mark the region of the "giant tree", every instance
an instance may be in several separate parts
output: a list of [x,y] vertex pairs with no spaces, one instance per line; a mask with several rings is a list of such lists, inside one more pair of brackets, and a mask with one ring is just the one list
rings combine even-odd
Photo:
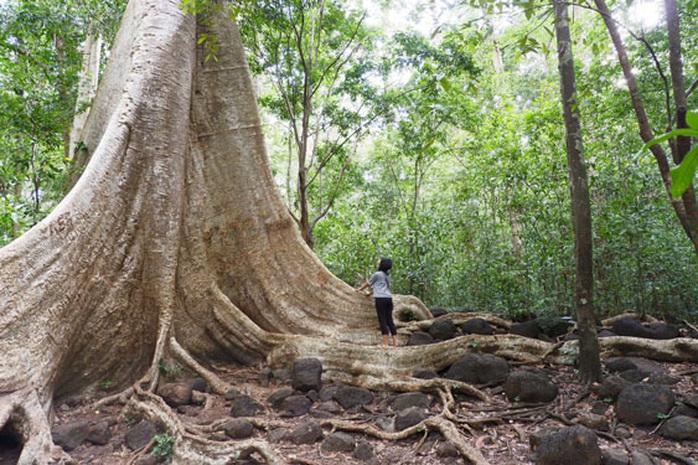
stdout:
[[[211,441],[203,430],[185,426],[154,392],[159,380],[159,361],[172,357],[206,378],[215,392],[226,393],[230,387],[209,368],[209,361],[286,363],[303,356],[321,359],[329,377],[376,388],[459,390],[477,395],[483,394],[457,381],[409,379],[416,366],[438,370],[447,366],[473,347],[524,361],[550,356],[551,344],[514,336],[464,337],[432,345],[386,351],[378,346],[370,301],[330,274],[306,246],[277,191],[269,169],[249,71],[236,25],[222,18],[212,25],[220,45],[216,60],[206,60],[207,50],[197,43],[197,19],[182,13],[176,0],[133,0],[127,9],[104,76],[89,115],[82,138],[91,161],[73,189],[47,218],[0,252],[0,433],[16,437],[23,444],[19,464],[47,463],[53,454],[49,420],[55,400],[96,390],[102,381],[111,380],[130,401],[130,408],[155,420],[178,438],[174,452],[175,464],[224,464],[242,450],[258,450],[271,463],[281,463],[279,456],[261,441]],[[477,450],[468,445],[446,414],[424,421],[423,426],[438,429],[475,464],[488,463]],[[669,341],[651,349],[655,355],[672,359],[698,356],[698,345],[689,341],[680,345]],[[427,316],[424,307],[413,298],[396,296],[397,315]],[[211,33],[203,24],[198,33]]]

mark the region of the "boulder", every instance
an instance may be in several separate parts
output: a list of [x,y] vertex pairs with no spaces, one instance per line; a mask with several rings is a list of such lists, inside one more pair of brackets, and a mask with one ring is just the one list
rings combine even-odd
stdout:
[[627,387],[621,391],[617,399],[615,407],[617,416],[619,420],[631,425],[649,425],[656,424],[660,421],[660,417],[669,413],[674,404],[675,398],[673,391],[665,386],[657,386],[638,383]]
[[239,394],[233,398],[231,402],[231,409],[230,414],[234,417],[241,417],[254,416],[264,410],[262,406],[257,403],[253,398],[245,394]]
[[535,465],[558,465],[562,464],[587,465],[602,465],[602,455],[598,443],[598,439],[595,433],[584,426],[577,425],[552,432],[545,432],[531,437],[531,446],[535,453]]
[[528,321],[519,323],[515,323],[510,327],[509,332],[513,334],[535,339],[539,337],[542,331],[536,319]]
[[323,369],[322,363],[317,358],[298,359],[293,365],[291,375],[292,387],[297,390],[304,392],[311,390],[320,391],[322,387],[321,377]]
[[297,445],[306,444],[312,444],[321,440],[324,435],[321,427],[318,422],[311,420],[301,425],[290,433],[289,436],[290,441]]
[[429,310],[433,317],[437,318],[444,315],[448,313],[446,310],[440,307],[430,307]]
[[182,405],[186,405],[191,402],[193,387],[188,383],[167,383],[158,388],[157,393],[168,405],[175,408]]
[[282,403],[286,398],[297,394],[297,391],[292,388],[288,387],[284,387],[275,391],[267,397],[267,401],[273,409],[277,410],[281,408]]
[[233,439],[243,439],[248,438],[253,435],[254,427],[251,422],[242,418],[236,418],[227,420],[222,428],[227,436]]
[[110,424],[108,420],[102,420],[90,424],[86,440],[91,443],[97,445],[105,445],[109,443],[112,437],[110,429]]
[[444,374],[445,378],[461,381],[468,383],[484,385],[498,384],[503,382],[509,374],[509,364],[505,359],[489,354],[466,354],[449,368]]
[[429,334],[434,340],[438,341],[442,341],[452,339],[456,334],[457,329],[455,325],[452,320],[448,319],[443,319],[434,321],[429,329]]
[[615,400],[623,389],[624,389],[632,384],[631,382],[617,375],[611,375],[604,378],[599,387],[597,392],[599,397],[602,399],[611,400]]
[[419,407],[409,407],[409,408],[399,411],[396,416],[395,423],[395,430],[400,431],[415,425],[428,418],[429,414],[427,409]]
[[306,395],[294,395],[285,398],[281,403],[279,410],[282,416],[295,417],[306,414],[311,410],[312,402]]
[[630,317],[626,317],[615,321],[611,329],[616,335],[654,339],[670,339],[679,337],[679,328],[674,325],[668,325],[664,323],[654,323],[650,325],[645,325],[638,321]]
[[557,397],[559,390],[558,386],[543,372],[538,370],[517,370],[508,375],[505,382],[505,392],[507,399],[511,402],[542,403],[550,402]]
[[326,453],[341,452],[349,453],[353,452],[356,446],[356,442],[354,438],[351,434],[344,432],[337,432],[330,434],[326,437],[321,446],[321,450]]
[[394,411],[399,411],[411,407],[429,408],[431,404],[431,400],[430,396],[421,392],[409,392],[407,393],[403,393],[396,396],[391,400],[390,405]]
[[56,426],[52,428],[51,433],[54,443],[60,446],[66,451],[70,451],[81,445],[86,439],[89,433],[89,426],[88,422],[78,421]]
[[679,441],[684,440],[698,440],[698,419],[686,416],[678,416],[667,419],[662,425],[659,431],[660,434],[666,438]]
[[485,319],[479,318],[473,318],[461,324],[460,327],[461,331],[466,334],[471,334],[490,335],[494,334],[494,329]]
[[370,390],[361,387],[347,386],[343,386],[338,388],[334,394],[334,398],[346,411],[361,405],[367,405],[373,402],[373,394]]
[[141,421],[125,434],[125,444],[132,450],[137,450],[148,444],[158,433],[157,427],[151,421]]
[[415,331],[410,335],[406,344],[408,346],[414,346],[425,345],[430,344],[435,342],[434,338],[428,333],[420,331]]
[[353,452],[353,457],[358,460],[364,462],[372,461],[375,457],[375,453],[373,448],[370,443],[366,439],[360,438],[357,442],[356,446]]
[[412,375],[412,377],[420,379],[431,379],[438,378],[439,374],[436,372],[432,370],[424,369],[417,369]]

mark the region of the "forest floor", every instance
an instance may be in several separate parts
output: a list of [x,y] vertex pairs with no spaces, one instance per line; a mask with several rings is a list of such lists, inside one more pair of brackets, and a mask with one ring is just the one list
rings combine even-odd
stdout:
[[[481,388],[493,399],[488,404],[471,397],[456,397],[457,405],[453,412],[469,426],[461,429],[470,445],[478,449],[491,465],[533,464],[535,458],[529,443],[531,434],[544,428],[568,426],[577,418],[592,411],[600,413],[608,422],[597,429],[600,448],[654,453],[657,464],[698,463],[698,445],[695,441],[679,442],[666,440],[654,431],[657,427],[635,428],[624,426],[616,428],[613,405],[598,398],[577,382],[573,367],[539,365],[536,367],[545,370],[560,388],[559,396],[552,403],[544,405],[523,405],[508,402],[501,386]],[[284,439],[270,445],[286,463],[336,465],[358,464],[423,465],[468,463],[451,448],[440,446],[444,440],[438,433],[425,430],[408,438],[395,441],[384,440],[354,432],[357,439],[361,436],[369,443],[372,457],[360,459],[350,452],[325,452],[321,442],[307,445],[297,445]],[[152,450],[152,442],[142,450],[134,452],[127,447],[124,438],[137,420],[129,417],[119,405],[96,408],[85,398],[70,405],[58,406],[55,425],[78,421],[92,422],[108,420],[110,425],[110,442],[100,446],[85,442],[70,452],[75,464],[98,464],[105,465],[158,463],[154,456],[147,457]],[[310,413],[294,418],[283,418],[270,407],[266,399],[274,392],[284,387],[290,387],[290,382],[261,383],[258,369],[229,367],[221,374],[224,379],[265,406],[265,412],[255,417],[256,421],[267,422],[275,427],[253,429],[253,438],[266,439],[280,423],[291,429],[311,419],[321,422],[328,417],[327,412],[311,409]],[[396,393],[375,393],[371,404],[347,411],[342,409],[332,417],[361,425],[386,425],[379,420],[394,417],[389,404]],[[181,421],[201,425],[230,416],[231,404],[223,397],[210,394],[206,405],[190,405],[177,409]],[[672,388],[677,395],[694,392],[698,389],[693,378],[682,374],[695,370],[696,365],[687,363],[672,364],[662,363],[667,373],[679,380]],[[18,450],[6,441],[0,440],[0,465],[16,464]],[[247,464],[265,463],[255,453],[250,459],[229,462]],[[437,416],[442,408],[435,398],[430,412]],[[681,462],[669,458],[672,454],[689,460]],[[325,438],[332,428],[324,427]]]

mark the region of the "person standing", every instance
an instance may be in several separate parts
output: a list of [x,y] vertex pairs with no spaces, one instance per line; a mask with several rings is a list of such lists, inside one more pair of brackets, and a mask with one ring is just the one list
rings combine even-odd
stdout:
[[392,261],[388,258],[381,258],[378,262],[378,270],[374,273],[372,277],[356,290],[362,291],[370,287],[374,290],[365,292],[366,297],[373,295],[380,328],[383,339],[382,346],[389,347],[390,335],[392,338],[392,343],[394,347],[398,347],[397,334],[397,330],[393,318],[393,303],[390,285],[390,276],[389,271],[392,267]]

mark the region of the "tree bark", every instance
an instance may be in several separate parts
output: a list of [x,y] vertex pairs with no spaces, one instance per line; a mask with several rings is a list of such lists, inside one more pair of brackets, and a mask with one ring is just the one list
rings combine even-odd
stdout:
[[576,296],[575,305],[578,321],[578,329],[580,338],[579,357],[580,376],[585,383],[597,382],[601,377],[601,369],[593,303],[593,265],[591,212],[589,191],[586,170],[584,163],[580,116],[577,106],[577,96],[572,48],[567,8],[567,4],[559,0],[553,0],[560,76],[562,103],[566,132],[566,143],[575,245],[576,279]]

